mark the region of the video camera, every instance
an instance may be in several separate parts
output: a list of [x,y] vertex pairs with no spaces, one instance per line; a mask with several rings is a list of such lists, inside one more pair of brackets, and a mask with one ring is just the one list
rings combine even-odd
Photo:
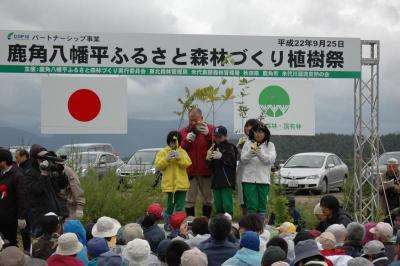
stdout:
[[38,158],[42,160],[42,163],[40,163],[40,169],[43,171],[52,172],[56,172],[61,173],[64,169],[64,165],[66,161],[66,160],[62,158],[57,156],[54,151],[50,151],[45,154],[45,155],[38,157]]

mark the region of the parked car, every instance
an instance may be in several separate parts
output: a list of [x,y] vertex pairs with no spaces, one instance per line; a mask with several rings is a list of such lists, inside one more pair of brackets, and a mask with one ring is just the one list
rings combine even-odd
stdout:
[[155,164],[154,166],[156,154],[163,148],[152,148],[150,149],[142,149],[135,152],[126,164],[123,165],[116,170],[117,175],[122,176],[139,175],[156,174]]
[[113,171],[122,165],[123,165],[123,161],[119,157],[114,154],[109,152],[97,151],[92,151],[88,152],[84,152],[76,153],[70,155],[67,160],[67,164],[74,168],[79,174],[82,178],[88,174],[89,169],[93,169],[100,177],[109,171]]
[[319,152],[317,153],[301,153],[294,155],[290,158],[287,161],[281,168],[279,172],[278,177],[274,182],[279,182],[288,190],[308,190],[317,191],[323,193],[328,193],[330,189],[335,188],[342,189],[348,176],[348,167],[336,154]]
[[394,158],[398,160],[400,163],[400,151],[395,151],[391,152],[387,152],[380,155],[379,160],[379,171],[381,174],[385,174],[387,169],[387,163],[390,158]]
[[15,146],[11,146],[9,149],[10,152],[12,153],[13,161],[15,161],[15,154],[18,149],[23,149],[27,150],[28,154],[29,153],[31,146],[25,145],[17,145]]
[[96,152],[94,151],[103,152],[114,153],[114,149],[112,145],[108,143],[80,143],[76,144],[71,144],[65,145],[59,148],[55,153],[59,156],[67,157],[71,154],[75,153],[88,152]]

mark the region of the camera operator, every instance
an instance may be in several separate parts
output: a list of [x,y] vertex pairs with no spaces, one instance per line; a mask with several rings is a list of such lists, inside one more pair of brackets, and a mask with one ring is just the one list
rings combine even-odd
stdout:
[[67,178],[68,184],[66,188],[61,191],[60,196],[67,201],[67,206],[69,214],[69,218],[75,219],[79,219],[79,220],[83,218],[83,214],[85,203],[85,195],[80,183],[78,174],[70,167],[66,165],[63,165],[63,173]]
[[37,144],[31,146],[30,157],[32,168],[25,172],[26,188],[27,189],[32,216],[33,232],[34,236],[39,235],[40,229],[38,226],[38,218],[49,212],[54,212],[60,217],[64,218],[68,217],[68,210],[66,204],[66,200],[60,196],[60,192],[68,186],[68,179],[63,172],[64,168],[62,159],[48,155],[49,152],[43,147]]

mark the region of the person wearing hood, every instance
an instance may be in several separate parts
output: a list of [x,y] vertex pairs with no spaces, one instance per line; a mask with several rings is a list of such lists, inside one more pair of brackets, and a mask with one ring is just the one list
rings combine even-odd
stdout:
[[60,217],[64,218],[68,217],[68,211],[65,200],[60,197],[60,191],[68,186],[68,179],[62,174],[63,166],[60,164],[57,165],[58,170],[56,175],[51,175],[47,168],[48,161],[43,157],[48,153],[46,149],[38,144],[31,145],[30,155],[30,159],[32,167],[25,172],[25,182],[27,194],[29,201],[29,205],[32,215],[32,229],[35,237],[36,236],[40,235],[40,229],[38,223],[40,218],[47,213],[52,212],[56,213]]
[[[293,224],[298,228],[298,231],[301,231],[302,225],[301,215],[297,208],[296,207],[295,197],[291,195],[289,195],[287,196],[288,204],[288,212],[290,216],[291,216],[293,220]],[[274,225],[275,223],[275,213],[271,212],[270,217],[268,224],[270,225]]]
[[22,229],[26,228],[26,222],[25,218],[27,201],[24,187],[23,176],[16,166],[13,165],[11,151],[4,149],[0,149],[0,207],[0,231],[12,246],[17,246],[17,228]]
[[86,240],[86,231],[82,224],[79,220],[67,220],[64,225],[64,233],[73,233],[77,235],[79,241],[82,245],[83,246],[80,252],[76,254],[76,258],[79,260],[86,266],[90,263],[89,262],[87,255]]
[[223,263],[222,266],[259,266],[261,263],[262,256],[259,252],[260,242],[259,237],[257,233],[252,231],[247,231],[242,234],[240,242],[240,250],[238,250],[234,256]]
[[351,218],[349,214],[343,209],[341,208],[338,200],[335,196],[331,195],[326,195],[322,197],[320,201],[320,205],[326,218],[325,222],[326,228],[333,224],[342,224],[345,228],[350,222],[351,224]]

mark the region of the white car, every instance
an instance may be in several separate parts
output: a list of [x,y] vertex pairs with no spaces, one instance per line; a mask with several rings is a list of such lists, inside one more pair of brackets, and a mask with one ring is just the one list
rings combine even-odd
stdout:
[[116,174],[121,177],[139,175],[150,175],[156,173],[156,169],[154,164],[155,162],[155,158],[158,152],[162,150],[162,148],[153,148],[149,149],[142,149],[135,152],[126,164],[123,165],[116,170]]
[[330,189],[335,188],[342,189],[348,176],[348,167],[337,155],[330,153],[324,153],[301,153],[294,155],[290,158],[287,161],[281,168],[279,172],[278,177],[275,182],[283,185],[286,190],[311,190],[320,192],[324,194],[329,192]]
[[119,157],[112,153],[108,152],[94,151],[89,152],[83,152],[71,154],[70,155],[67,160],[67,164],[76,170],[81,177],[87,176],[89,169],[93,169],[100,176],[104,175],[109,171],[113,171],[123,165],[123,161]]

